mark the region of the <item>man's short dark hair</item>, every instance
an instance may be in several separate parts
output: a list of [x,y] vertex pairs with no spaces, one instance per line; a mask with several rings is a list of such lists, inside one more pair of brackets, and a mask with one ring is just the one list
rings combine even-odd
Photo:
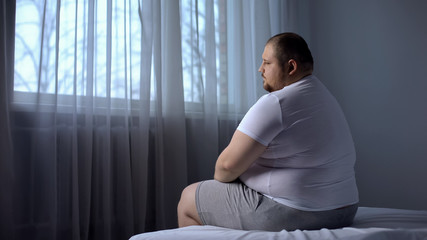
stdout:
[[300,66],[303,71],[312,71],[314,63],[313,58],[307,43],[302,37],[295,33],[285,32],[286,33],[281,33],[274,36],[270,38],[267,42],[267,44],[273,44],[275,51],[276,57],[278,60],[283,69],[284,64],[291,59],[294,59]]

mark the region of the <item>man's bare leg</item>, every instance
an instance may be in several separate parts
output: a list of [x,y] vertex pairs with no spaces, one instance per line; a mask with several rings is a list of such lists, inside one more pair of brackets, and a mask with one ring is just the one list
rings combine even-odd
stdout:
[[179,201],[177,210],[178,216],[178,223],[179,227],[184,227],[194,225],[202,225],[202,223],[199,217],[199,215],[197,211],[195,197],[196,190],[199,183],[195,183],[186,187],[182,192],[180,201]]

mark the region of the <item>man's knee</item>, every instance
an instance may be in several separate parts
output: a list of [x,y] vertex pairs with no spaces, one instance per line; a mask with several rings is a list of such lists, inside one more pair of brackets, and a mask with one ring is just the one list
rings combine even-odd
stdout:
[[[180,201],[179,201],[177,209],[179,221],[181,221],[182,226],[183,225],[187,225],[188,222],[189,224],[188,225],[200,224],[200,218],[199,220],[196,204],[195,196],[197,187],[199,183],[195,183],[188,186],[182,191]],[[194,223],[190,222],[195,221]]]
[[198,183],[195,183],[188,186],[182,191],[180,200],[178,204],[178,211],[188,210],[188,208],[196,207],[195,206],[195,194],[197,187]]

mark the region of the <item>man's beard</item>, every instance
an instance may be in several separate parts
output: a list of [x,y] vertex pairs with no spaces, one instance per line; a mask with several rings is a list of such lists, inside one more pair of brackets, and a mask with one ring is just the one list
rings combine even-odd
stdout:
[[266,91],[270,93],[274,91],[273,90],[272,86],[271,86],[267,83],[265,79],[263,79],[263,87]]

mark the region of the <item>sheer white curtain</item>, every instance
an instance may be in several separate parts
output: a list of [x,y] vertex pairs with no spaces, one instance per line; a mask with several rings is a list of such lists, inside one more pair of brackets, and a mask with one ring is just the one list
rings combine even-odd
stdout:
[[[228,142],[242,116],[263,92],[261,79],[257,71],[265,42],[271,35],[285,30],[282,14],[287,10],[284,1],[169,0],[83,1],[35,1],[17,0],[15,8],[14,1],[2,2],[1,69],[1,151],[6,154],[1,156],[1,227],[13,239],[125,239],[138,232],[176,227],[176,206],[182,190],[187,184],[212,177],[216,157]],[[13,17],[16,8],[16,25]]]

